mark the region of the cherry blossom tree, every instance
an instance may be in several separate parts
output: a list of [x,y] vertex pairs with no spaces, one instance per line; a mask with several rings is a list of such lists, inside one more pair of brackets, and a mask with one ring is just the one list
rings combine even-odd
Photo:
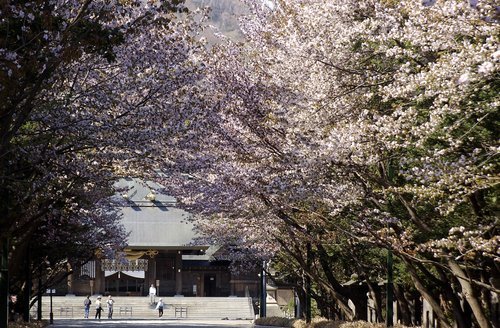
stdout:
[[[16,265],[28,260],[25,256],[27,248],[36,249],[38,258],[27,264],[33,271],[47,263],[54,271],[70,257],[75,261],[88,259],[97,248],[110,251],[125,244],[126,238],[110,198],[113,194],[113,184],[118,177],[128,175],[145,176],[169,157],[169,143],[180,127],[172,124],[179,112],[196,105],[196,98],[191,96],[203,71],[198,54],[204,50],[203,44],[195,38],[201,27],[178,1],[159,2],[137,1],[39,1],[5,4],[0,8],[2,37],[0,41],[0,74],[1,114],[0,169],[2,198],[0,220],[3,262],[10,257],[13,278],[26,279],[16,272],[24,268]],[[42,253],[58,246],[65,247],[67,252]],[[8,292],[6,275],[2,272],[2,293]],[[13,288],[21,287],[13,280]],[[68,244],[69,240],[73,241],[71,249]]]
[[[265,258],[275,251],[284,252],[298,241],[313,243],[317,255],[334,245],[338,234],[345,236],[350,244],[391,250],[408,274],[413,286],[429,302],[444,327],[452,327],[453,321],[460,327],[471,326],[459,297],[463,297],[472,310],[473,325],[491,327],[487,306],[492,293],[498,293],[498,220],[495,215],[498,181],[498,141],[495,134],[498,111],[498,13],[493,1],[442,0],[424,4],[413,1],[298,1],[275,1],[273,7],[251,2],[252,15],[244,20],[242,26],[246,39],[241,43],[227,42],[216,47],[205,61],[210,72],[205,81],[205,107],[187,113],[182,120],[186,126],[185,137],[178,140],[177,166],[168,167],[189,175],[170,180],[189,209],[208,218],[199,227],[218,241],[237,242]],[[317,275],[296,257],[307,275],[324,284],[347,317],[354,317],[339,283],[340,275],[322,279],[333,265],[334,257],[326,258],[323,273]],[[303,254],[305,249],[293,248],[289,255]],[[237,238],[224,236],[227,231],[237,232]],[[364,259],[352,246],[353,257]],[[311,231],[326,231],[315,236]]]

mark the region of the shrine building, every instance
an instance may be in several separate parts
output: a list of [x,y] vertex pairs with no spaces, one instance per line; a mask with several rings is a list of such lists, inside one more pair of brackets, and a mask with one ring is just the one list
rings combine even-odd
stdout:
[[122,260],[98,258],[75,270],[68,280],[68,294],[82,295],[109,294],[116,296],[146,296],[152,283],[157,289],[157,295],[162,296],[220,297],[235,296],[258,297],[259,280],[256,273],[233,275],[229,269],[229,261],[218,258],[219,251],[217,247],[205,245],[197,245],[193,243],[197,235],[193,229],[193,224],[190,220],[191,214],[176,207],[176,201],[173,197],[163,194],[159,185],[133,178],[119,180],[116,187],[127,191],[116,197],[123,197],[126,201],[119,209],[122,213],[122,223],[129,234],[125,256]]

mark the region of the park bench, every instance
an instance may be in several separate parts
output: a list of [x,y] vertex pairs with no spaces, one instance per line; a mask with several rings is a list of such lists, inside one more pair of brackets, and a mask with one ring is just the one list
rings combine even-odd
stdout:
[[186,318],[187,316],[187,312],[188,308],[185,306],[180,306],[174,305],[174,315],[175,317]]
[[71,307],[60,307],[59,312],[61,317],[64,316],[69,317],[69,316],[73,317],[73,308]]
[[122,315],[122,314],[132,316],[132,306],[120,306],[119,309],[119,314]]

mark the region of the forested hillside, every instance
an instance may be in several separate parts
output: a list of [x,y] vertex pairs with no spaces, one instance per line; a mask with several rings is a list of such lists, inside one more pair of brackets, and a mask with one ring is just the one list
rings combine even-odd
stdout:
[[248,8],[239,0],[189,0],[185,2],[189,8],[204,7],[210,7],[211,11],[210,15],[211,23],[221,32],[229,37],[238,39],[241,38],[241,33],[238,24],[238,17],[246,13]]

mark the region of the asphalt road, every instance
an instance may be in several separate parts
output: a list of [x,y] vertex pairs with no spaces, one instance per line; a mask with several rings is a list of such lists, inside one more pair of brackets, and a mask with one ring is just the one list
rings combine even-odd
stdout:
[[167,319],[145,320],[127,320],[115,319],[111,320],[105,319],[98,320],[92,319],[55,319],[53,324],[48,327],[67,328],[79,327],[94,328],[98,327],[103,328],[134,327],[146,328],[155,327],[186,328],[214,328],[218,327],[225,328],[251,328],[253,325],[250,320],[220,320],[216,321],[212,320],[179,320]]

